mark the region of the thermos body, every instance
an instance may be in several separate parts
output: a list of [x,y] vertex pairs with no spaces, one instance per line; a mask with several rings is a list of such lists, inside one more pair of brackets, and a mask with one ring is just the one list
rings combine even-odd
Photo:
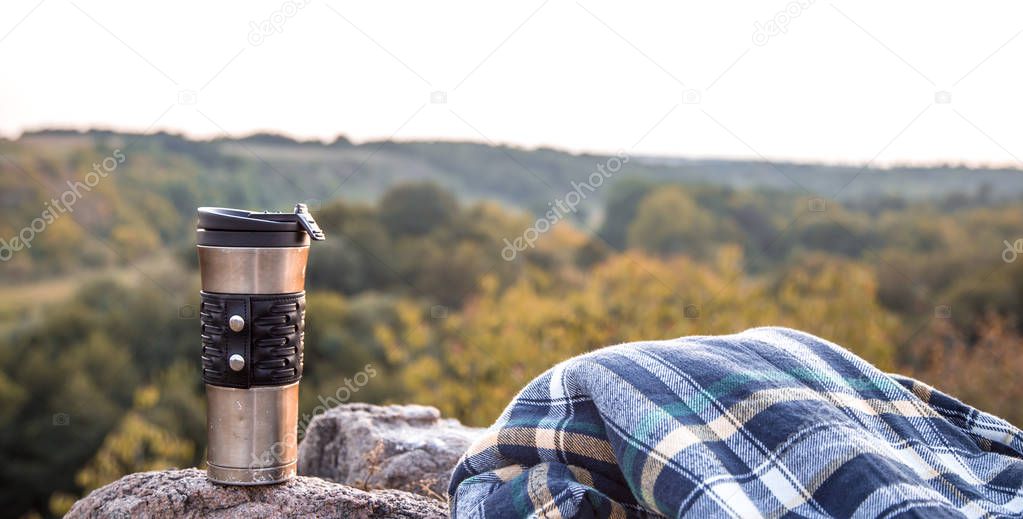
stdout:
[[202,289],[200,310],[203,378],[206,386],[208,443],[207,475],[214,482],[239,485],[257,485],[285,481],[295,475],[297,462],[297,425],[299,381],[302,375],[305,298],[305,270],[311,238],[322,241],[323,234],[302,204],[293,213],[259,213],[219,208],[199,208],[198,251]]

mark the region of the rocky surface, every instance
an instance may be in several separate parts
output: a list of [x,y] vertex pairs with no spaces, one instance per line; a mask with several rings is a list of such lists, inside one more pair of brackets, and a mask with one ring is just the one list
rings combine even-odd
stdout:
[[319,477],[361,488],[379,488],[400,489],[444,501],[451,472],[458,459],[485,429],[467,428],[454,419],[443,419],[436,408],[417,405],[376,406],[365,404],[346,404],[331,409],[316,417],[309,425],[299,449],[298,472],[303,475]]
[[447,510],[442,502],[396,490],[365,491],[315,478],[300,476],[284,484],[247,487],[217,485],[208,481],[203,470],[185,469],[131,474],[92,492],[73,506],[66,518],[112,518],[116,519],[143,518],[243,518],[247,519],[315,517],[322,518],[446,518]]

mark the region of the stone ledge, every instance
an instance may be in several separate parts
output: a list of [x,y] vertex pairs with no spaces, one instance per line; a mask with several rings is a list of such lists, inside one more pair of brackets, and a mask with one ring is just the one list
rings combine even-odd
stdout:
[[66,517],[71,519],[88,518],[216,518],[240,518],[250,519],[316,517],[323,518],[388,518],[411,519],[448,517],[448,510],[443,502],[398,490],[365,491],[317,478],[300,476],[283,484],[245,487],[220,485],[209,482],[204,471],[192,468],[131,474],[96,490],[76,503]]

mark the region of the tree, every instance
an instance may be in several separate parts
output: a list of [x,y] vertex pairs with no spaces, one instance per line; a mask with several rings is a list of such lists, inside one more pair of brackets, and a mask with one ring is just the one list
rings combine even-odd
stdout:
[[491,275],[484,278],[482,291],[459,312],[437,321],[422,307],[402,304],[397,324],[378,327],[377,335],[408,394],[476,426],[490,423],[524,383],[566,358],[608,345],[631,341],[673,338],[678,336],[732,333],[753,326],[788,324],[845,345],[885,369],[892,366],[893,321],[877,303],[871,271],[850,261],[832,266],[834,260],[816,257],[794,267],[776,283],[763,283],[743,276],[740,247],[723,247],[714,262],[704,263],[682,256],[664,260],[635,252],[615,256],[594,268],[585,279],[554,292],[533,278],[521,278],[503,291]]
[[423,235],[452,221],[458,210],[457,201],[451,193],[442,189],[433,183],[409,183],[394,187],[383,196],[379,204],[381,221],[393,235]]
[[631,178],[626,178],[617,183],[612,187],[607,200],[603,224],[598,234],[614,248],[619,250],[623,249],[628,245],[627,236],[629,226],[635,218],[640,203],[655,186],[652,182]]
[[151,386],[140,388],[136,393],[134,408],[123,417],[113,431],[107,435],[97,453],[76,475],[76,483],[86,491],[90,491],[113,481],[125,474],[136,472],[167,469],[173,467],[182,467],[191,465],[195,448],[191,442],[153,424],[143,417],[142,412],[156,405],[160,397],[158,388]]
[[[906,350],[900,370],[962,400],[970,405],[1004,418],[1017,426],[1023,425],[1023,409],[1018,405],[1023,396],[1023,378],[1018,376],[1023,368],[1023,357],[1020,353],[1022,338],[1007,319],[991,313],[974,323],[977,337],[973,341],[956,329],[950,320],[931,320],[927,332],[919,335]],[[998,384],[994,391],[993,384]]]
[[716,223],[712,215],[701,208],[681,187],[667,186],[654,191],[644,198],[639,207],[635,219],[628,228],[628,243],[630,247],[640,248],[656,254],[668,255],[682,253],[698,258],[707,257],[715,240]]
[[778,273],[772,282],[766,299],[772,302],[779,312],[773,323],[802,329],[843,345],[883,370],[892,370],[896,354],[893,345],[897,321],[878,304],[876,279],[870,268],[844,258],[818,253],[809,253],[796,258],[783,270]]

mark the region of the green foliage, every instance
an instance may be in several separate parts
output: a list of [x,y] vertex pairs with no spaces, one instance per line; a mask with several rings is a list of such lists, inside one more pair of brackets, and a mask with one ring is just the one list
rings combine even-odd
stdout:
[[[16,255],[0,269],[0,280],[43,279],[58,273],[78,272],[82,267],[124,266],[165,246],[192,244],[195,208],[201,204],[287,210],[297,201],[326,203],[336,196],[363,202],[383,197],[392,186],[411,183],[413,192],[430,193],[424,181],[447,187],[465,201],[486,199],[543,213],[553,197],[551,185],[567,191],[574,182],[583,183],[606,157],[452,142],[375,142],[353,145],[340,135],[335,143],[297,142],[281,135],[259,134],[238,140],[195,141],[162,132],[150,135],[122,134],[104,131],[41,130],[3,143],[4,160],[0,160],[0,239],[8,240],[39,216],[46,203],[60,198],[68,183],[81,181],[95,165],[120,152],[125,160],[75,203],[72,212],[62,214],[28,249]],[[905,209],[913,201],[929,201],[938,211],[969,210],[1020,199],[1023,189],[1023,178],[1014,170],[969,169],[964,167],[867,169],[857,167],[704,160],[690,161],[645,158],[630,161],[578,208],[577,216],[605,214],[598,233],[616,250],[623,249],[640,201],[657,185],[665,182],[732,190],[739,195],[720,196],[709,189],[692,193],[698,204],[716,214],[743,222],[739,230],[764,247],[780,213],[792,213],[791,194],[777,195],[794,187],[789,178],[822,194],[838,192],[857,210],[872,215]],[[451,197],[435,192],[438,198],[390,207],[396,217],[384,220],[395,232],[424,233],[450,213]],[[763,190],[774,194],[749,205],[737,201],[746,193]]]
[[388,191],[381,200],[379,206],[381,223],[387,228],[390,233],[399,236],[409,235],[418,236],[428,233],[435,229],[449,224],[457,212],[457,202],[453,195],[431,183],[402,184]]
[[[524,278],[502,292],[493,279],[485,278],[483,293],[461,313],[433,326],[425,315],[409,307],[399,329],[405,340],[383,329],[381,340],[401,368],[401,379],[416,398],[479,426],[489,424],[522,385],[563,359],[606,345],[629,341],[697,334],[730,333],[753,326],[777,324],[815,330],[831,340],[851,345],[855,351],[879,366],[891,368],[895,323],[874,301],[874,281],[868,269],[847,262],[834,265],[813,261],[814,268],[793,267],[776,283],[736,283],[743,274],[734,267],[742,261],[735,248],[724,250],[716,262],[706,265],[684,258],[662,260],[636,253],[617,256],[594,269],[587,278],[568,290],[541,290],[537,283]],[[867,303],[850,308],[851,299]],[[763,305],[763,301],[778,301],[780,305]],[[708,302],[706,294],[718,295]]]
[[627,241],[630,248],[640,248],[656,254],[666,255],[684,253],[693,257],[703,258],[708,256],[720,230],[711,212],[701,208],[688,193],[679,187],[667,187],[655,191],[644,198],[639,206],[636,217],[628,228]]
[[646,196],[657,185],[651,182],[633,178],[627,178],[613,187],[608,197],[604,222],[598,234],[612,247],[619,250],[623,249],[628,245],[627,240],[628,227],[634,220],[640,204]]
[[113,481],[128,473],[156,470],[190,465],[194,458],[194,445],[189,441],[178,436],[166,429],[155,425],[144,418],[139,411],[155,406],[159,399],[159,390],[154,387],[144,387],[137,392],[135,408],[127,413],[107,436],[94,457],[76,474],[75,481],[84,491],[90,491]]
[[[199,287],[193,234],[195,206],[221,205],[289,210],[294,202],[332,194],[344,178],[343,200],[326,200],[312,211],[330,238],[313,246],[308,267],[308,312],[300,416],[309,416],[342,400],[429,403],[473,425],[487,425],[525,382],[571,355],[624,341],[731,332],[758,325],[792,325],[844,345],[883,368],[913,373],[985,409],[1020,421],[1019,337],[1023,334],[1023,261],[1002,262],[1003,241],[1019,239],[1023,210],[1014,200],[1023,190],[1018,173],[957,169],[867,171],[820,212],[768,165],[714,161],[631,160],[606,186],[589,195],[576,215],[604,215],[597,234],[565,218],[508,262],[501,249],[536,225],[536,215],[515,208],[547,208],[553,193],[522,166],[558,187],[584,181],[602,157],[458,143],[296,143],[277,135],[197,142],[164,133],[146,137],[73,133],[35,134],[0,146],[26,173],[0,160],[0,238],[7,239],[38,215],[43,203],[117,148],[127,157],[115,172],[8,261],[0,265],[0,495],[0,506],[11,515],[60,516],[81,493],[130,471],[201,464],[206,440],[204,395],[199,373],[198,323],[193,313]],[[858,172],[847,167],[780,165],[804,185],[832,193]],[[365,385],[350,385],[359,372],[370,378]],[[951,315],[935,318],[938,305],[947,305]]]

